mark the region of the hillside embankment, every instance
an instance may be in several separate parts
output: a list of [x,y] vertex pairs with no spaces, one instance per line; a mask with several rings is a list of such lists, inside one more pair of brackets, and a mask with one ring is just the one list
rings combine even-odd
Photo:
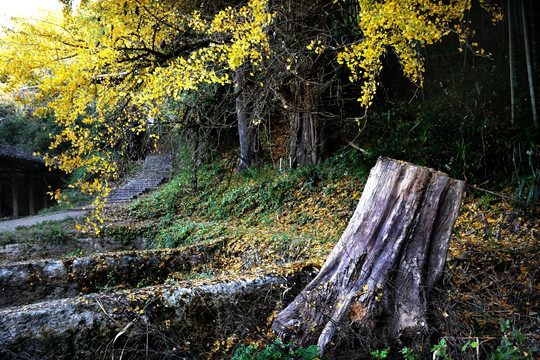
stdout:
[[[312,168],[281,171],[270,166],[238,174],[218,162],[198,168],[195,174],[187,167],[154,192],[126,205],[109,208],[106,221],[99,235],[84,233],[76,227],[78,220],[42,224],[25,230],[2,234],[2,247],[18,245],[22,249],[35,249],[1,265],[0,274],[10,274],[2,284],[11,294],[2,311],[4,338],[1,348],[9,359],[23,343],[30,344],[25,354],[53,358],[45,350],[57,348],[68,354],[90,354],[91,350],[131,358],[146,355],[150,358],[229,358],[246,343],[261,348],[273,342],[269,328],[271,316],[282,307],[323,262],[345,229],[360,197],[367,173],[349,153],[337,160]],[[522,209],[508,199],[484,192],[469,190],[464,199],[453,233],[443,281],[438,288],[441,299],[430,315],[441,325],[433,331],[438,340],[444,338],[452,358],[471,359],[489,357],[507,341],[525,358],[538,357],[540,300],[540,220],[531,209]],[[180,294],[202,294],[202,307],[184,309]],[[238,297],[226,289],[242,289],[253,285],[254,296]],[[68,324],[57,319],[81,309],[80,321]],[[183,325],[186,310],[189,314],[202,314],[201,323]],[[77,248],[83,242],[108,245],[94,250]],[[477,349],[462,349],[467,341],[479,342]],[[72,343],[69,349],[55,342],[64,337]],[[63,252],[46,253],[47,246],[62,247]],[[53,331],[52,323],[67,329],[65,333]],[[180,295],[170,304],[165,304],[163,299]],[[211,306],[214,297],[222,299],[218,307]],[[41,325],[34,327],[32,317]]]

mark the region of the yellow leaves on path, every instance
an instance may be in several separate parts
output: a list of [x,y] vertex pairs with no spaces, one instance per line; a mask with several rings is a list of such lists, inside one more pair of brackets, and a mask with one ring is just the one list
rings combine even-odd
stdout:
[[477,333],[498,335],[500,320],[509,320],[525,334],[529,331],[522,326],[530,326],[531,322],[526,319],[540,311],[538,272],[540,265],[540,220],[515,209],[509,202],[487,197],[476,198],[468,197],[463,205],[454,230],[455,236],[450,245],[446,275],[446,282],[451,289],[448,293],[453,312],[465,335]]

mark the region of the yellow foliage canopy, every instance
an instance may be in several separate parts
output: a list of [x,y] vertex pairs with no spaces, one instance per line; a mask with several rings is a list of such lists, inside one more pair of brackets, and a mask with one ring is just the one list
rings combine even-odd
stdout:
[[[68,173],[83,167],[92,180],[81,179],[73,185],[92,195],[99,195],[95,202],[97,215],[108,190],[107,178],[114,176],[116,166],[110,159],[112,150],[120,148],[127,133],[145,131],[148,118],[158,115],[164,99],[178,98],[183,91],[196,89],[201,83],[230,83],[228,70],[233,70],[246,61],[260,65],[264,52],[269,52],[265,30],[272,18],[265,0],[252,0],[244,7],[223,9],[211,17],[202,15],[193,2],[140,0],[136,2],[109,0],[105,1],[88,1],[76,12],[63,19],[51,15],[46,21],[18,21],[14,29],[7,30],[0,43],[0,73],[8,74],[8,82],[12,89],[28,86],[36,87],[35,96],[18,97],[21,101],[32,104],[38,117],[53,112],[62,132],[52,140],[51,150],[67,144],[68,149],[55,156],[47,156],[48,165],[55,166]],[[133,109],[143,110],[133,114]]]
[[[255,69],[264,67],[271,54],[269,31],[279,14],[270,12],[268,0],[248,0],[242,5],[209,11],[210,5],[190,0],[175,1],[171,0],[87,0],[74,12],[66,11],[65,18],[51,17],[44,21],[19,22],[0,39],[0,74],[8,74],[8,82],[13,90],[27,85],[36,87],[35,96],[21,96],[20,101],[31,103],[37,116],[54,112],[57,125],[63,130],[52,140],[51,149],[68,149],[57,155],[47,157],[47,163],[69,173],[82,168],[89,176],[72,185],[96,196],[96,216],[100,222],[99,209],[109,190],[107,179],[114,177],[116,165],[111,156],[113,151],[123,152],[130,134],[146,132],[148,119],[157,117],[170,100],[179,100],[186,91],[193,91],[207,83],[224,85],[231,82],[230,74],[243,64],[250,63]],[[390,0],[384,1],[358,0],[359,12],[354,16],[360,41],[328,47],[337,52],[337,61],[351,70],[351,81],[363,82],[360,102],[366,108],[370,105],[377,88],[377,77],[382,68],[381,58],[391,49],[398,55],[405,75],[421,87],[423,63],[418,47],[438,41],[449,32],[454,32],[464,39],[467,28],[462,17],[471,5],[469,0],[432,1],[428,0]],[[319,55],[326,49],[321,45],[314,46],[313,40],[307,47]],[[333,6],[342,6],[337,0]]]
[[[458,35],[462,46],[466,40],[468,29],[464,16],[471,7],[471,0],[433,1],[429,0],[384,1],[358,0],[359,6],[358,20],[359,30],[364,37],[357,43],[346,46],[338,55],[338,62],[347,66],[351,72],[351,81],[363,80],[361,97],[358,99],[365,108],[370,106],[377,88],[377,78],[382,68],[382,59],[389,50],[393,50],[398,57],[404,74],[417,85],[422,86],[423,82],[422,75],[424,68],[423,58],[419,50],[423,47],[439,41],[446,35],[452,32]],[[500,9],[490,9],[493,13],[494,19],[500,19]]]

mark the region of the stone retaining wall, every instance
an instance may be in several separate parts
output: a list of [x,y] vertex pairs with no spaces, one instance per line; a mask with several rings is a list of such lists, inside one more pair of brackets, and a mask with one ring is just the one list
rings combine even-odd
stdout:
[[33,359],[103,359],[107,358],[138,359],[204,359],[217,344],[225,344],[228,339],[245,336],[267,326],[267,319],[275,310],[277,304],[291,300],[313,277],[313,267],[294,265],[284,271],[235,275],[233,279],[222,278],[202,281],[197,280],[170,285],[163,285],[139,289],[89,295],[78,298],[63,299],[9,309],[0,311],[0,359],[26,358]]
[[172,272],[190,272],[198,269],[202,266],[209,267],[215,260],[215,255],[221,248],[221,243],[215,243],[210,245],[200,245],[181,248],[149,251],[129,251],[101,254],[84,257],[76,257],[57,260],[29,261],[0,265],[0,308],[30,304],[35,302],[76,296],[119,286],[128,288],[132,287],[153,285],[165,281]]

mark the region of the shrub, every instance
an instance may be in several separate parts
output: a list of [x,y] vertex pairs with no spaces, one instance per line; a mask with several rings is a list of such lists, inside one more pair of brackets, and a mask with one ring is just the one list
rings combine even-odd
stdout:
[[290,343],[286,345],[277,340],[275,341],[263,349],[259,349],[253,345],[245,346],[241,346],[236,352],[232,358],[232,360],[312,360],[319,359],[318,352],[318,348],[315,344],[306,348],[293,348]]

